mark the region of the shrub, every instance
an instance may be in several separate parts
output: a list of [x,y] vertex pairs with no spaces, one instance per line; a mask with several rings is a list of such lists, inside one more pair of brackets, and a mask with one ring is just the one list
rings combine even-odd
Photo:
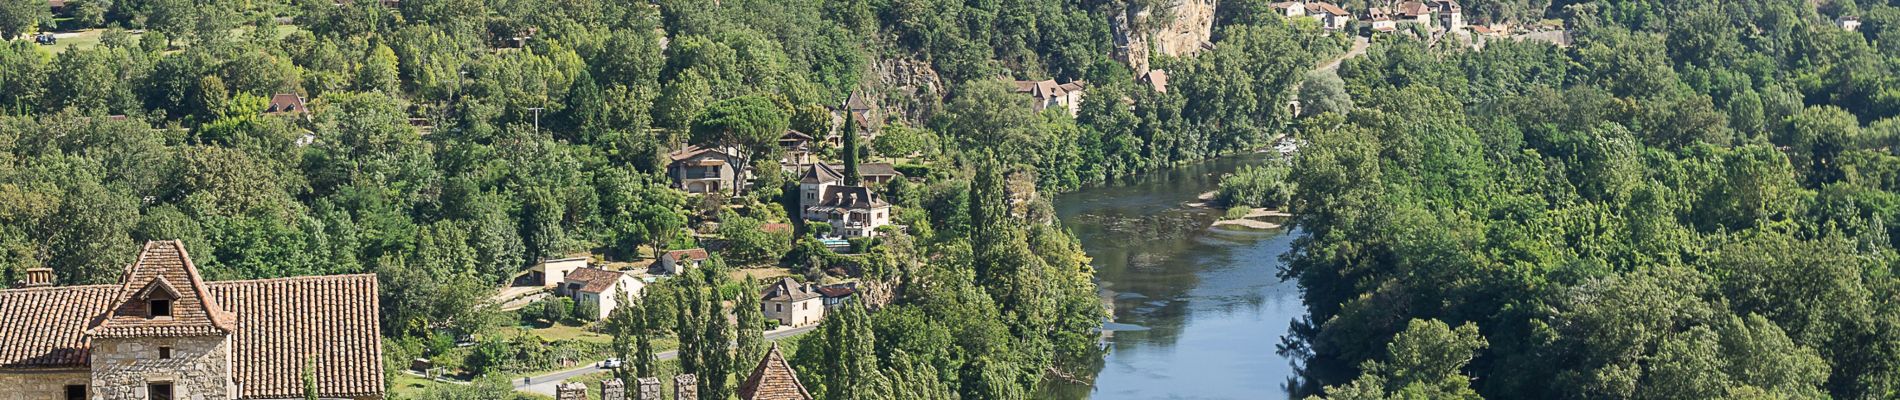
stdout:
[[1243,167],[1235,173],[1227,176],[1222,179],[1216,200],[1222,205],[1230,207],[1244,206],[1277,209],[1289,204],[1296,186],[1287,180],[1289,168],[1282,165],[1272,165]]

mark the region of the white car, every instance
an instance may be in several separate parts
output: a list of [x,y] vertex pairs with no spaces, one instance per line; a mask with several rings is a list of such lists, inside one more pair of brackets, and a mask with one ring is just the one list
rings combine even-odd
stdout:
[[615,358],[610,358],[601,362],[601,368],[605,369],[618,368],[622,367],[623,363],[621,359]]

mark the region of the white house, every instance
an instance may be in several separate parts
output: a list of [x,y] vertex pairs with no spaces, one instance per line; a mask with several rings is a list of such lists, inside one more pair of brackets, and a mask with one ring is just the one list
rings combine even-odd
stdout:
[[701,248],[693,248],[695,249],[675,250],[663,253],[658,262],[664,271],[670,275],[678,275],[687,269],[700,267],[704,261],[708,259],[709,255],[705,249]]
[[1299,1],[1276,2],[1268,5],[1283,17],[1289,18],[1296,17],[1300,17],[1308,15],[1308,6],[1305,2]]
[[547,288],[554,288],[564,281],[567,274],[578,269],[587,267],[589,259],[583,256],[549,260],[545,260],[533,267],[531,272],[541,277],[542,285]]
[[1015,81],[1016,93],[1027,94],[1034,100],[1033,108],[1037,113],[1049,108],[1059,108],[1064,109],[1072,116],[1078,114],[1085,90],[1082,81],[1059,84],[1052,80],[1041,81]]
[[556,289],[557,294],[572,297],[578,307],[588,307],[587,311],[597,320],[606,318],[618,305],[619,295],[623,289],[629,298],[636,298],[642,295],[646,283],[632,274],[595,268],[580,268],[566,275],[562,285]]

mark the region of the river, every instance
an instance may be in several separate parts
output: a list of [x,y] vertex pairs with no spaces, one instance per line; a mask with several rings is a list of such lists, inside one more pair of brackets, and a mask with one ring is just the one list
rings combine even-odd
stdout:
[[1296,284],[1278,279],[1279,257],[1289,249],[1292,236],[1282,232],[1233,232],[1209,230],[1219,211],[1188,206],[1198,194],[1215,189],[1219,177],[1243,165],[1265,162],[1264,154],[1223,158],[1149,174],[1060,195],[1055,207],[1064,224],[1078,236],[1092,261],[1106,300],[1114,303],[1115,323],[1107,324],[1113,335],[1105,341],[1109,350],[1092,384],[1053,383],[1039,392],[1038,399],[1280,399],[1288,397],[1283,385],[1295,374],[1289,359],[1276,354],[1276,346],[1293,321],[1305,313]]

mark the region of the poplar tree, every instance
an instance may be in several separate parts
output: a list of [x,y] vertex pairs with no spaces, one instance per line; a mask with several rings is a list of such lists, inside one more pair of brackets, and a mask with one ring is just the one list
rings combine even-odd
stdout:
[[843,165],[844,185],[849,186],[858,186],[861,182],[861,176],[859,170],[859,155],[860,149],[857,136],[858,124],[848,115],[845,120],[842,136],[843,156]]
[[758,282],[748,277],[745,281],[743,286],[744,290],[740,294],[736,302],[735,311],[739,324],[737,328],[737,355],[736,360],[739,366],[755,362],[763,357],[766,351],[766,344],[763,337],[762,329],[764,322],[759,296],[755,291],[759,286]]

